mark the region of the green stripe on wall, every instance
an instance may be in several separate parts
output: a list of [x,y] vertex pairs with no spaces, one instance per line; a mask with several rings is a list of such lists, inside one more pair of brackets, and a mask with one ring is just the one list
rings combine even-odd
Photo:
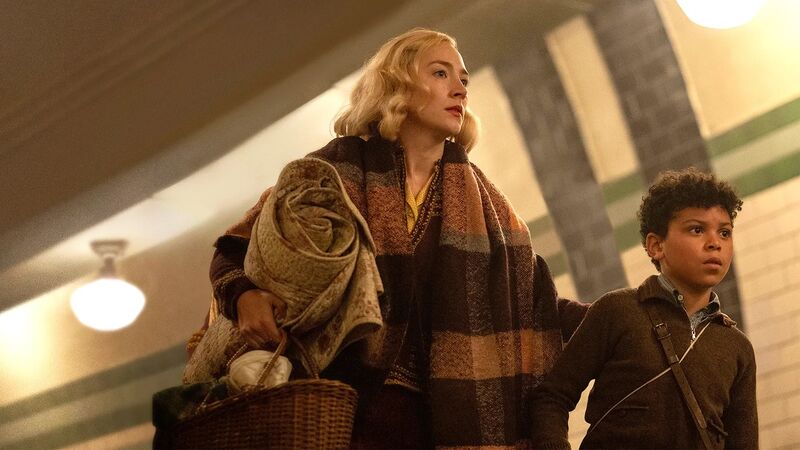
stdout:
[[116,450],[147,450],[152,449],[153,444],[152,440],[146,440],[148,441],[143,441],[122,447],[117,448]]
[[719,135],[707,141],[707,146],[709,153],[712,157],[721,155],[791,123],[800,120],[800,97],[757,117],[729,131]]
[[737,189],[740,196],[743,197],[754,194],[800,175],[800,150],[798,152],[778,160],[770,164],[758,168],[748,173],[733,180],[732,182]]
[[527,223],[531,236],[539,236],[549,232],[554,229],[554,225],[550,216],[546,215],[530,221]]
[[555,254],[548,256],[545,260],[551,273],[551,276],[555,278],[556,277],[568,273],[568,264],[566,256],[563,252],[560,252]]
[[[754,169],[741,176],[731,180],[741,197],[749,196],[796,177],[800,176],[800,149],[794,153],[771,163]],[[614,235],[617,246],[620,252],[636,246],[640,245],[639,224],[637,219],[631,219],[614,228]]]
[[79,400],[93,394],[124,385],[129,382],[178,366],[184,366],[186,359],[185,344],[180,344],[164,350],[138,359],[126,364],[100,372],[39,394],[18,401],[4,406],[0,408],[0,425],[50,409],[56,406]]
[[640,173],[638,171],[625,176],[624,176],[613,181],[607,182],[602,185],[602,193],[606,206],[635,193],[644,191],[646,188],[644,181]]
[[714,170],[725,179],[733,179],[743,176],[759,167],[768,165],[797,152],[800,144],[800,121],[796,121],[756,140],[743,145],[712,159]]
[[153,448],[153,441],[151,438],[150,440],[138,442],[137,443],[117,448],[117,450],[148,450]]
[[638,219],[632,219],[613,229],[614,236],[618,250],[621,252],[640,244],[641,241],[639,231],[639,224]]
[[149,398],[147,401],[84,420],[80,422],[56,428],[33,437],[9,443],[6,448],[32,449],[47,448],[57,448],[76,444],[151,421],[152,404]]

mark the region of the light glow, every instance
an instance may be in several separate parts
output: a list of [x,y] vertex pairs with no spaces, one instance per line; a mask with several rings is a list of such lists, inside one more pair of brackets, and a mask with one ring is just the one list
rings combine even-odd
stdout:
[[693,22],[704,27],[716,29],[727,29],[740,26],[752,20],[764,4],[766,0],[677,0],[677,2],[688,18]]
[[136,286],[117,278],[101,278],[82,286],[73,292],[70,302],[74,314],[81,323],[91,328],[102,331],[114,331],[125,327],[134,322],[143,309],[145,302],[144,294]]
[[54,305],[59,304],[40,297],[39,302],[29,302],[15,306],[0,313],[0,376],[0,403],[7,404],[40,391],[52,381],[53,368],[59,364],[53,361],[52,350],[58,346],[53,343],[60,342],[63,330],[47,326],[54,319]]

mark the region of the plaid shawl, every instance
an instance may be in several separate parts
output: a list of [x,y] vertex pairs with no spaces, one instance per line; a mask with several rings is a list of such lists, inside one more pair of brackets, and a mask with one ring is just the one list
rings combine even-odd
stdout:
[[[544,260],[533,254],[528,229],[503,195],[468,158],[462,147],[447,141],[442,159],[442,224],[433,276],[434,285],[430,307],[430,350],[427,389],[430,400],[434,438],[438,447],[462,447],[529,448],[529,394],[552,366],[561,349],[561,332],[559,328],[556,291]],[[402,280],[413,276],[411,264],[414,247],[406,225],[402,170],[393,156],[397,146],[378,137],[365,141],[356,137],[336,138],[322,149],[309,155],[326,160],[336,168],[351,199],[367,221],[375,243],[378,264],[386,291],[380,300],[385,325],[380,332],[370,336],[359,352],[364,366],[387,371],[398,354],[409,319],[402,315],[414,294]],[[386,278],[400,277],[400,282]]]

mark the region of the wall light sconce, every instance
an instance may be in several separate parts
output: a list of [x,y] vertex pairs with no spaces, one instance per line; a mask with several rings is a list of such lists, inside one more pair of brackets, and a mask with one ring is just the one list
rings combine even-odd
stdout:
[[766,0],[677,0],[677,2],[688,18],[693,22],[704,27],[718,29],[724,29],[733,28],[744,24],[752,20],[764,4]]
[[102,331],[114,331],[125,327],[134,322],[141,312],[145,303],[145,297],[141,290],[134,285],[118,278],[116,274],[115,261],[122,253],[127,245],[125,240],[101,240],[91,242],[91,248],[104,262],[97,279],[76,289],[71,296],[70,302],[72,310],[79,321],[88,327]]

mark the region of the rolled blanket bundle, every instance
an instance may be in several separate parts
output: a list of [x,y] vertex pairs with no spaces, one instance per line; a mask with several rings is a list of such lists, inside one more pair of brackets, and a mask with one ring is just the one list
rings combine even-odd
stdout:
[[374,255],[374,245],[366,222],[345,192],[341,179],[332,165],[317,158],[305,158],[289,163],[284,169],[254,224],[244,264],[245,273],[254,284],[275,294],[287,304],[287,313],[280,324],[294,342],[287,353],[298,358],[310,373],[317,373],[326,367],[345,346],[381,328],[382,320],[378,300],[383,288]]

